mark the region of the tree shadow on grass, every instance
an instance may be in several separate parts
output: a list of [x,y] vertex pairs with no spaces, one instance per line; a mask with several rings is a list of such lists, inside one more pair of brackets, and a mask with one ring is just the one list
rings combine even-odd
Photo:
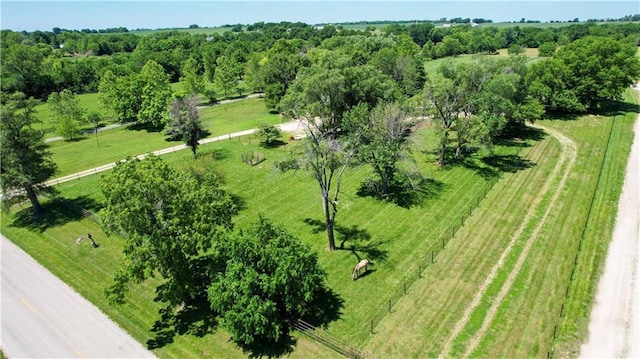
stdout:
[[276,148],[281,147],[288,144],[288,143],[284,141],[277,139],[279,140],[274,140],[270,142],[268,142],[260,141],[260,146],[264,148],[272,149]]
[[276,358],[286,356],[292,353],[297,341],[288,333],[284,333],[278,342],[274,342],[263,340],[257,340],[253,343],[249,345],[245,344],[237,344],[249,358]]
[[389,201],[403,208],[409,208],[422,205],[426,201],[437,197],[441,192],[443,188],[443,183],[437,180],[414,174],[413,175],[401,176],[389,186],[387,194],[382,193],[380,181],[377,179],[370,179],[362,183],[356,194],[362,197],[372,197],[381,200]]
[[187,334],[202,337],[207,334],[213,332],[217,325],[217,313],[211,310],[209,302],[205,299],[183,306],[177,310],[174,305],[168,305],[159,310],[161,318],[154,323],[151,332],[155,333],[155,337],[147,341],[147,348],[153,350],[164,346],[173,342],[176,335],[182,335]]
[[547,111],[546,117],[552,120],[576,120],[586,115],[596,115],[610,117],[623,115],[629,112],[640,113],[640,105],[624,101],[616,100],[603,102],[598,108],[590,109],[586,112],[582,113],[570,113]]
[[[179,135],[168,135],[164,138],[166,142],[181,142],[183,141],[181,136]],[[203,129],[202,131],[201,129],[199,140],[204,139],[210,136],[211,132],[205,129]],[[152,131],[155,132],[157,131]]]
[[[334,228],[336,239],[340,243],[337,250],[348,250],[354,253],[358,259],[365,258],[377,260],[384,260],[387,256],[387,251],[378,247],[389,241],[378,241],[370,242],[371,236],[367,230],[362,229],[355,225],[349,227],[335,224]],[[312,227],[312,233],[316,234],[325,231],[326,227],[325,222],[309,218],[305,218],[304,223]]]
[[[14,220],[11,225],[13,227],[18,227],[42,233],[49,228],[57,227],[74,221],[78,221],[84,218],[83,214],[78,204],[63,198],[55,198],[41,204],[42,208],[42,215],[38,218],[34,218],[32,207],[25,208],[18,211],[14,216]],[[91,207],[96,209],[99,205],[96,201],[87,197],[83,196],[76,198],[83,204],[83,208]]]
[[494,168],[501,173],[514,173],[526,169],[530,168],[536,165],[536,163],[529,160],[518,155],[493,155],[482,158],[482,162]]
[[326,329],[329,324],[337,320],[341,317],[344,304],[344,300],[332,289],[325,286],[316,293],[313,300],[308,306],[313,309],[301,318],[303,320],[316,327]]

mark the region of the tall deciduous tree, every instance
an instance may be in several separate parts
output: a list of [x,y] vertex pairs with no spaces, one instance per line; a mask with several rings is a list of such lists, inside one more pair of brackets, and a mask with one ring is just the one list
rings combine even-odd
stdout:
[[111,173],[104,176],[101,181],[101,188],[106,200],[106,206],[101,213],[102,223],[107,233],[123,233],[125,237],[123,250],[124,258],[115,275],[114,281],[107,289],[107,296],[112,302],[123,303],[130,281],[139,282],[158,274],[166,281],[157,290],[159,300],[173,304],[186,303],[206,299],[206,290],[211,284],[211,274],[219,269],[215,248],[228,229],[232,227],[232,218],[238,210],[229,194],[222,190],[220,178],[211,172],[199,179],[190,173],[172,169],[157,157],[150,155],[145,160],[131,159],[118,163]]
[[203,131],[197,108],[198,100],[197,96],[191,95],[192,96],[175,97],[170,106],[169,113],[170,121],[167,127],[166,133],[173,138],[181,138],[192,151],[195,158],[197,149],[199,142],[200,136]]
[[181,78],[186,93],[192,95],[204,93],[205,89],[204,77],[200,73],[200,67],[197,61],[193,57],[186,60],[182,71],[183,75]]
[[232,335],[235,341],[244,345],[259,343],[264,344],[278,342],[288,336],[291,323],[306,314],[315,312],[312,303],[314,298],[324,287],[324,271],[318,266],[317,255],[283,228],[272,223],[263,217],[230,241],[223,251],[227,263],[223,274],[219,275],[208,290],[209,298],[213,309],[221,314],[223,324]]
[[101,106],[112,116],[120,122],[128,122],[136,120],[141,107],[141,98],[139,93],[141,85],[138,81],[138,74],[133,74],[117,77],[111,70],[106,70],[101,79],[98,89],[98,96]]
[[398,164],[402,159],[408,146],[407,138],[409,131],[408,115],[395,103],[380,105],[373,110],[366,120],[361,122],[360,131],[357,131],[359,137],[358,146],[358,157],[365,163],[371,165],[380,182],[381,195],[387,195],[394,181],[395,176],[398,171]]
[[267,59],[263,63],[262,71],[265,87],[265,105],[270,108],[275,108],[284,96],[289,86],[294,80],[302,62],[300,54],[300,44],[295,41],[280,39],[274,45],[267,53]]
[[158,128],[163,127],[167,122],[167,109],[172,96],[168,76],[161,65],[150,59],[143,67],[139,74],[116,77],[111,71],[107,70],[100,81],[99,88],[99,98],[101,105],[121,122],[125,122],[137,120],[142,124]]
[[225,98],[229,98],[229,93],[237,87],[238,79],[237,80],[236,68],[237,66],[235,60],[231,57],[224,56],[220,56],[217,60],[216,74],[215,79],[215,84],[224,91]]
[[328,241],[328,249],[332,250],[336,249],[334,230],[335,219],[338,211],[338,206],[342,177],[355,152],[355,147],[345,139],[338,138],[332,131],[327,131],[321,124],[322,119],[314,119],[309,117],[305,120],[308,125],[307,136],[301,141],[302,152],[297,159],[301,162],[299,166],[306,169],[316,181],[320,188],[322,204]]
[[166,118],[167,108],[171,99],[171,90],[168,76],[164,71],[163,67],[151,59],[143,67],[138,77],[138,81],[142,87],[139,89],[141,101],[140,110],[137,115],[138,120],[144,124],[148,124],[155,127],[162,127],[167,123]]
[[2,124],[0,128],[0,177],[3,194],[2,205],[6,208],[12,204],[22,201],[25,197],[30,200],[35,217],[40,217],[42,209],[38,199],[38,193],[52,191],[43,183],[56,172],[56,166],[42,139],[42,133],[31,127],[37,121],[33,115],[36,101],[25,99],[23,94],[18,93],[9,98],[2,97],[1,110]]
[[73,139],[74,136],[78,134],[81,122],[85,122],[85,110],[81,106],[77,97],[69,90],[66,89],[59,92],[55,92],[50,95],[47,102],[49,105],[51,110],[50,115],[51,119],[50,120],[55,127],[56,133],[68,139]]
[[441,75],[437,75],[432,77],[425,87],[425,94],[428,108],[432,111],[435,127],[439,140],[439,155],[438,166],[444,166],[449,140],[450,133],[459,113],[462,101],[461,96],[453,81]]

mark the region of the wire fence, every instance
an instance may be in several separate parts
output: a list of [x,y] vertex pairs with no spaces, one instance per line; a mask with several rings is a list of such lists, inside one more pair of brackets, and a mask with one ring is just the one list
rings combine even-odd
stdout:
[[[472,215],[474,210],[479,207],[483,199],[485,199],[489,193],[502,177],[502,172],[497,176],[492,178],[485,187],[483,192],[474,200],[470,201],[470,205],[468,210],[462,211],[459,222],[455,221],[450,231],[446,231],[440,235],[439,239],[432,243],[430,247],[423,249],[424,253],[422,258],[419,262],[409,273],[392,295],[382,303],[366,323],[366,327],[362,328],[354,337],[360,340],[365,340],[368,336],[376,333],[376,328],[387,314],[391,313],[395,304],[404,296],[406,295],[408,290],[429,266],[434,263],[438,255],[445,249],[447,244],[454,238],[457,232],[464,224],[468,218]],[[519,148],[515,155],[516,157],[520,155],[522,148]]]
[[567,286],[565,291],[565,295],[562,301],[559,313],[553,328],[553,332],[551,338],[551,343],[549,351],[547,353],[547,358],[550,359],[555,357],[556,341],[559,335],[560,325],[562,319],[565,315],[565,307],[569,298],[574,283],[575,273],[579,262],[585,236],[588,227],[591,219],[593,206],[598,192],[601,185],[601,177],[609,151],[612,134],[615,122],[618,116],[614,116],[610,126],[609,133],[598,176],[591,198],[586,220],[582,229],[582,233],[578,244],[570,276],[567,282]]
[[308,323],[302,320],[298,320],[292,324],[293,328],[294,328],[310,338],[318,342],[348,358],[358,359],[375,358],[371,353],[366,353],[359,349],[345,343],[339,339],[329,334],[324,330],[319,329]]

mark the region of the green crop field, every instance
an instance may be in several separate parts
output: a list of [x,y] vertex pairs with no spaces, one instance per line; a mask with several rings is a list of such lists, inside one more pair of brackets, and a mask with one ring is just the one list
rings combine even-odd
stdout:
[[[445,352],[450,356],[530,357],[547,355],[555,326],[559,325],[558,350],[571,351],[584,329],[594,285],[608,241],[620,188],[637,108],[629,98],[625,113],[618,116],[586,116],[568,120],[545,120],[521,138],[499,144],[491,153],[480,151],[461,164],[437,168],[432,134],[427,123],[413,135],[415,167],[428,178],[420,197],[409,197],[403,205],[359,195],[360,184],[371,174],[366,167],[352,168],[344,177],[336,230],[338,251],[327,252],[326,236],[319,226],[323,217],[317,185],[305,171],[278,173],[272,163],[286,156],[291,143],[279,148],[265,149],[249,138],[229,140],[202,146],[199,165],[210,164],[225,177],[227,189],[243,198],[246,205],[234,222],[240,228],[262,214],[281,224],[317,252],[327,275],[327,283],[343,300],[340,319],[329,324],[327,332],[378,357],[433,357]],[[159,319],[157,303],[153,302],[155,280],[132,288],[130,303],[116,308],[107,304],[102,293],[121,257],[122,240],[114,236],[107,238],[95,223],[78,217],[54,202],[48,202],[49,216],[38,224],[16,211],[2,214],[2,232],[105,312],[143,344],[155,339],[152,324]],[[220,328],[202,337],[191,334],[178,335],[154,352],[160,357],[246,357],[228,340],[229,336]],[[98,157],[103,151],[121,159],[125,149],[141,152],[166,146],[161,135],[138,130],[130,143],[118,143],[130,130],[113,130],[112,149],[100,150],[92,137],[68,146],[92,145],[80,150],[53,149],[56,162],[66,161],[65,171],[71,171],[84,151]],[[259,98],[209,108],[210,131],[238,129],[265,120],[277,122],[279,117],[267,113]],[[96,213],[103,202],[98,175],[59,185],[60,195]],[[375,327],[374,334],[369,334],[371,320],[396,292],[445,237],[446,247]],[[596,199],[580,259],[573,294],[564,299],[580,237],[594,193]],[[291,357],[338,357],[333,351],[301,337]],[[370,274],[354,282],[349,275],[358,256],[371,259],[376,265]],[[187,150],[162,157],[175,166],[186,166],[195,161]],[[263,152],[267,160],[253,167],[242,163],[241,154],[251,151]],[[75,244],[75,237],[90,231],[101,245],[98,250]],[[569,315],[558,316],[563,302]],[[605,159],[599,187],[596,177]]]

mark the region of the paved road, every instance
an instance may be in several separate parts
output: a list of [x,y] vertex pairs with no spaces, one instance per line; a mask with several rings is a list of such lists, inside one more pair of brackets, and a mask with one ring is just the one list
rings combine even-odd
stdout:
[[0,241],[1,279],[0,346],[8,358],[154,358],[153,354],[127,334],[98,309],[39,264],[2,235]]

